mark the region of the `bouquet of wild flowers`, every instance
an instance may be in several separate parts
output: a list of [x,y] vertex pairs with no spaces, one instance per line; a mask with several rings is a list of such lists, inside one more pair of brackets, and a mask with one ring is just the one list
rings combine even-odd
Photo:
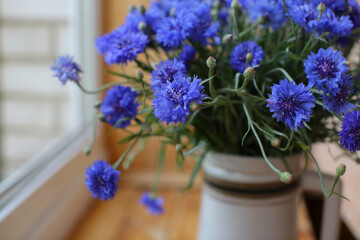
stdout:
[[[190,187],[207,151],[216,151],[242,155],[258,155],[259,148],[264,159],[283,182],[288,183],[293,179],[289,172],[281,172],[270,163],[267,156],[283,156],[302,151],[316,160],[310,150],[310,144],[317,142],[335,142],[342,146],[346,155],[360,150],[360,114],[358,102],[359,84],[359,63],[351,62],[348,57],[360,35],[360,7],[355,0],[160,0],[151,2],[149,9],[131,7],[124,24],[113,31],[96,39],[95,46],[108,65],[122,65],[134,61],[140,69],[135,76],[129,76],[119,68],[119,72],[108,72],[125,81],[109,83],[96,91],[87,91],[82,87],[80,79],[81,67],[68,56],[62,56],[53,62],[52,69],[63,84],[72,79],[85,93],[98,93],[108,88],[102,103],[96,105],[100,115],[99,120],[108,123],[114,128],[124,129],[133,123],[140,127],[136,134],[126,131],[129,135],[119,143],[133,142],[113,166],[102,160],[95,161],[86,171],[86,184],[94,197],[104,200],[111,199],[117,191],[120,171],[116,170],[139,140],[154,136],[161,137],[162,145],[159,155],[159,165],[163,165],[165,145],[176,145],[178,167],[182,167],[185,157],[193,156],[196,162],[188,187]],[[150,213],[161,213],[163,199],[156,197],[157,179],[153,191],[142,196],[141,203],[147,206]],[[324,194],[328,197],[333,194],[333,188],[339,178],[345,171],[345,165],[338,168],[333,187],[327,190],[322,182]],[[86,152],[90,152],[91,145]],[[144,57],[138,58],[141,53]]]

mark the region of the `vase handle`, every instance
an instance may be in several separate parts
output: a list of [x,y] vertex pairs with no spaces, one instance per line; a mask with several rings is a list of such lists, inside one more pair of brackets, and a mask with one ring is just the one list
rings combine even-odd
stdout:
[[[340,202],[341,198],[337,196],[333,196],[329,198],[326,198],[323,193],[321,183],[320,184],[318,173],[310,170],[305,173],[303,177],[302,184],[302,189],[305,191],[314,192],[318,192],[322,194],[324,204],[323,205],[321,221],[320,240],[334,240],[338,239],[339,232],[340,226],[340,216],[339,212],[340,206]],[[327,174],[323,174],[323,178],[325,186],[332,186],[333,182],[334,176]],[[334,191],[340,193],[342,189],[342,183],[340,179],[335,187]]]

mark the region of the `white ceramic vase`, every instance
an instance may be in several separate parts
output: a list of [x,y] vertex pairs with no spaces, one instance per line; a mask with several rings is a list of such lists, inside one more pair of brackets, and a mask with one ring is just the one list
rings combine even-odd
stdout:
[[[295,155],[286,160],[295,180],[290,184],[285,184],[280,182],[279,176],[272,171],[261,157],[246,157],[234,155],[218,153],[209,153],[204,160],[203,167],[205,178],[203,187],[198,234],[198,240],[288,240],[297,239],[297,208],[300,198],[300,194],[302,190],[302,170],[300,166],[300,161],[303,155]],[[277,158],[268,158],[276,167],[282,171],[288,171],[285,166],[282,160]],[[337,233],[336,220],[335,222],[335,228],[326,231],[331,231],[330,236],[333,232]],[[335,208],[337,207],[334,212],[338,212],[339,205],[337,200]],[[326,240],[336,239],[336,235],[331,238]]]

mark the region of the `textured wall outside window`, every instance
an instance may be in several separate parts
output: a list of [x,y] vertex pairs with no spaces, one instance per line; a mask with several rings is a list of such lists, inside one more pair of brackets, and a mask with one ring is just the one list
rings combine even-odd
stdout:
[[67,1],[49,0],[0,0],[0,75],[1,107],[0,120],[2,131],[0,136],[2,147],[1,155],[2,159],[0,170],[1,175],[0,179],[5,177],[34,155],[69,128],[69,122],[67,116],[69,105],[69,93],[66,88],[62,88],[60,82],[52,76],[49,66],[54,58],[61,54],[68,54],[67,38],[68,28],[68,6]]

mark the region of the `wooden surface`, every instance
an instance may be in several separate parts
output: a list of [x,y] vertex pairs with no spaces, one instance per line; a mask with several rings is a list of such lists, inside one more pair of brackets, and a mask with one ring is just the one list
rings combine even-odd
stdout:
[[[141,186],[129,185],[124,185],[114,200],[105,202],[97,201],[81,223],[69,237],[68,240],[153,240],[191,240],[196,239],[199,213],[201,187],[196,187],[189,192],[182,194],[177,193],[178,187],[167,187],[160,189],[159,194],[165,198],[165,214],[158,216],[152,216],[147,213],[145,207],[138,205],[138,200],[145,188]],[[310,240],[314,239],[311,226],[308,219],[308,215],[302,203],[299,208],[299,214],[298,223],[299,227],[298,240]]]

